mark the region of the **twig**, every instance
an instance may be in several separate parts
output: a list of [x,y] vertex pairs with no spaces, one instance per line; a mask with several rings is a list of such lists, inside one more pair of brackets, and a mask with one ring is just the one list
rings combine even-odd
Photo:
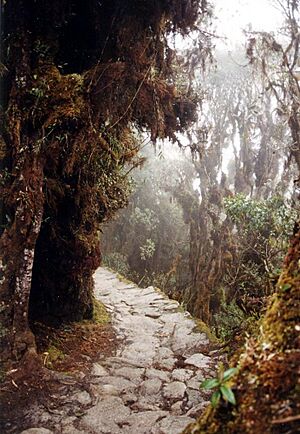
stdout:
[[292,422],[299,420],[300,420],[300,414],[295,416],[290,416],[285,418],[274,420],[270,423],[275,424],[282,424]]

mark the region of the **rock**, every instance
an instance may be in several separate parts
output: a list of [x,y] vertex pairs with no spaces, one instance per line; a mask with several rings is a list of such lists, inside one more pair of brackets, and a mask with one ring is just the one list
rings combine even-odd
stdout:
[[186,385],[183,383],[178,381],[174,381],[174,382],[167,384],[163,389],[163,396],[168,399],[173,400],[178,400],[183,399],[186,389]]
[[108,376],[106,377],[101,377],[100,381],[103,386],[113,386],[120,394],[124,392],[131,391],[135,389],[135,384],[128,380],[124,378],[115,376]]
[[144,411],[146,412],[141,412],[133,414],[128,418],[128,423],[130,427],[124,430],[130,434],[134,433],[141,434],[149,434],[154,424],[159,420],[165,417],[168,413],[165,411]]
[[178,416],[182,414],[182,402],[180,401],[178,401],[172,405],[171,408],[171,413]]
[[212,359],[200,353],[197,353],[193,355],[185,360],[185,364],[194,366],[200,369],[201,368],[208,368],[210,365],[212,361]]
[[170,376],[168,372],[153,368],[151,368],[146,370],[145,376],[150,379],[154,378],[158,378],[162,381],[164,382],[168,382],[170,378]]
[[200,371],[201,372],[198,372],[191,378],[186,383],[188,388],[198,390],[200,389],[200,386],[204,379],[208,377],[205,375]]
[[136,401],[132,406],[131,404],[131,409],[135,411],[147,411],[151,410],[156,411],[154,410],[159,410],[159,406],[155,403],[155,401],[152,396],[149,398],[148,396],[148,399],[144,398],[141,398]]
[[159,426],[160,430],[158,432],[161,434],[181,434],[184,429],[191,423],[195,420],[191,418],[186,416],[170,416],[165,418],[160,422]]
[[188,398],[187,407],[190,408],[191,408],[203,402],[202,394],[197,390],[192,390],[188,389],[187,392]]
[[98,392],[102,395],[119,396],[120,394],[119,389],[114,386],[110,384],[106,384],[102,385],[99,385],[98,388]]
[[60,432],[62,434],[83,434],[83,433],[80,429],[80,431],[73,426],[69,425],[70,426],[63,427]]
[[38,428],[33,428],[27,429],[21,432],[21,434],[53,434],[53,431],[50,430],[42,427],[36,427]]
[[72,395],[72,400],[78,401],[79,403],[83,405],[87,405],[91,404],[92,400],[91,397],[88,392],[84,391],[76,393],[73,397]]
[[171,300],[169,304],[164,305],[163,310],[166,311],[170,311],[178,309],[180,305],[179,304],[178,302],[174,302],[172,301],[171,303]]
[[170,357],[174,356],[173,352],[170,348],[164,347],[159,347],[156,356],[157,359],[167,358],[171,358]]
[[178,381],[185,382],[190,379],[193,375],[193,371],[191,370],[179,369],[175,369],[172,373],[172,379]]
[[123,401],[126,406],[134,404],[138,400],[137,396],[133,393],[132,392],[128,392],[124,394],[121,397]]
[[109,375],[108,371],[102,366],[100,364],[96,363],[94,363],[92,369],[91,374],[94,376],[100,377]]
[[145,396],[154,395],[158,394],[162,386],[162,382],[157,378],[152,378],[154,379],[149,379],[143,382],[140,389],[141,394]]
[[156,361],[155,366],[157,368],[164,369],[170,371],[175,368],[176,363],[176,359],[174,358],[170,358],[168,359],[163,359]]
[[151,310],[150,309],[145,312],[144,313],[145,316],[151,318],[156,319],[160,317],[161,316],[161,312],[157,311],[159,310],[153,310],[155,309]]
[[135,383],[135,384],[139,384],[141,382],[141,378],[144,372],[144,369],[140,368],[136,368],[125,366],[124,367],[117,369],[114,372],[115,375],[122,377],[131,381]]
[[88,410],[85,416],[83,417],[79,427],[81,430],[84,426],[89,429],[98,433],[112,433],[117,434],[121,433],[120,426],[127,423],[128,418],[130,415],[130,409],[126,407],[121,399],[117,397],[108,397],[97,403],[98,404]]
[[210,404],[210,402],[209,401],[205,401],[193,407],[187,412],[187,416],[194,417],[194,418],[198,418]]

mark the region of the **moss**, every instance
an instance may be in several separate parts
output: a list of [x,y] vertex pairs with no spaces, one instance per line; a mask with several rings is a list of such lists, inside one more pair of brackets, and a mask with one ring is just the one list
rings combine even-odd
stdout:
[[47,350],[47,351],[44,352],[45,357],[44,360],[44,364],[49,368],[53,368],[53,366],[55,363],[55,362],[63,360],[65,357],[64,353],[56,346],[53,344],[51,344]]
[[106,309],[103,303],[102,303],[98,300],[94,298],[93,301],[93,322],[99,325],[105,325],[111,322],[111,317],[110,315]]
[[[300,248],[300,230],[292,243],[285,261],[285,265],[266,314],[262,321],[259,335],[247,341],[244,349],[239,358],[240,368],[233,387],[237,402],[237,407],[228,406],[225,412],[222,404],[215,410],[209,409],[197,422],[186,430],[184,434],[216,434],[281,434],[285,432],[294,433],[298,432],[297,419],[300,409],[299,394],[299,372],[300,356],[299,352],[300,344],[299,340],[300,282],[299,264]],[[286,423],[280,421],[286,419]]]
[[219,341],[218,339],[208,325],[199,319],[197,318],[193,318],[196,323],[196,331],[203,333],[205,333],[209,339],[212,343],[219,343]]

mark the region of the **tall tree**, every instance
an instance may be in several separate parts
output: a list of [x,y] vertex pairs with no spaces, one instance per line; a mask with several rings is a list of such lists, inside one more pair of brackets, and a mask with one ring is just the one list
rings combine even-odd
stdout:
[[[210,409],[198,423],[186,429],[185,433],[204,434],[267,433],[278,434],[299,432],[299,413],[300,407],[299,392],[299,352],[300,346],[299,333],[300,287],[299,283],[300,233],[298,221],[295,226],[293,235],[276,288],[260,328],[259,335],[248,341],[239,359],[239,371],[231,386],[236,396],[236,405],[234,406],[222,400],[216,409]],[[285,24],[284,32],[286,37],[277,40],[272,34],[260,33],[251,38],[248,54],[260,66],[269,88],[277,100],[277,108],[290,127],[291,139],[291,156],[295,159],[299,173],[300,169],[299,110],[297,63],[298,63],[299,25],[299,11],[300,5],[298,0],[275,1],[277,6],[282,8]]]
[[126,162],[133,162],[139,148],[131,133],[130,126],[151,131],[152,139],[168,137],[176,142],[176,133],[184,130],[193,119],[197,102],[195,97],[188,97],[177,91],[172,75],[172,51],[168,45],[167,35],[177,31],[183,34],[196,28],[200,20],[209,15],[206,1],[165,1],[115,0],[111,1],[49,0],[12,0],[4,3],[4,61],[7,72],[4,79],[5,91],[2,114],[3,134],[1,140],[2,171],[1,176],[1,196],[4,200],[5,220],[0,242],[1,262],[1,338],[4,358],[14,357],[19,358],[35,351],[34,337],[29,326],[29,319],[48,319],[55,322],[67,321],[90,317],[92,313],[93,271],[101,264],[98,233],[100,223],[118,209],[126,204],[127,196],[126,178],[123,168]]

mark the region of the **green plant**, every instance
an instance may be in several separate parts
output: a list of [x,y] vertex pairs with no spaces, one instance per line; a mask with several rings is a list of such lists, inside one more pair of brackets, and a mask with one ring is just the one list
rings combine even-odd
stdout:
[[129,270],[129,268],[126,257],[120,253],[115,252],[104,256],[103,259],[103,265],[104,265],[110,268],[124,276],[128,276]]
[[216,389],[213,393],[211,397],[211,405],[215,408],[219,402],[221,398],[225,401],[235,405],[236,401],[234,393],[231,388],[231,380],[236,373],[238,372],[238,368],[230,368],[224,371],[223,363],[221,364],[219,370],[217,378],[209,379],[204,380],[201,384],[200,387],[207,390]]

